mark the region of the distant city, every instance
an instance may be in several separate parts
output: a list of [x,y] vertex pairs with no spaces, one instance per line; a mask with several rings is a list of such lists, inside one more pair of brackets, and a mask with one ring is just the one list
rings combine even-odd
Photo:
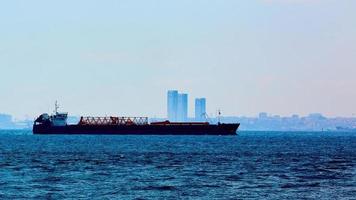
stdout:
[[[241,123],[240,130],[251,131],[352,131],[356,132],[356,117],[340,117],[328,118],[319,113],[314,113],[307,116],[300,116],[295,114],[290,116],[285,116],[273,115],[268,113],[262,112],[256,117],[234,116],[219,116],[209,117],[206,112],[207,108],[207,99],[203,97],[195,98],[194,117],[188,117],[188,93],[181,93],[176,90],[169,90],[167,93],[167,118],[151,118],[150,121],[152,122],[168,120],[174,122],[184,122],[191,121],[195,122],[224,123],[234,123],[238,122]],[[14,120],[10,114],[0,114],[0,129],[31,129],[33,124],[33,120]],[[68,117],[68,124],[73,124],[78,122],[80,117],[76,116],[72,116]]]

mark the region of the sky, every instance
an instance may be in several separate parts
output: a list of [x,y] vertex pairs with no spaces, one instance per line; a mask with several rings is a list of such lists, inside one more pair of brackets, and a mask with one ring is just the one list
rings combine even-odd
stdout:
[[0,113],[9,113],[18,118],[32,118],[44,112],[52,112],[54,101],[58,100],[62,110],[74,115],[94,115],[99,116],[112,115],[166,117],[166,95],[168,89],[175,89],[189,94],[189,114],[193,116],[195,97],[207,97],[207,114],[214,115],[219,108],[224,116],[256,116],[260,111],[287,116],[294,114],[322,113],[327,116],[355,116],[356,107],[356,0],[182,0],[178,1],[156,0],[64,0],[58,1],[36,0],[12,0],[0,2]]

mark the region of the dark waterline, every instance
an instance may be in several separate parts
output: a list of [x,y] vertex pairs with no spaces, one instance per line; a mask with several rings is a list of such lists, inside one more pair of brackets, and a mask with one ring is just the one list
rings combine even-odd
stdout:
[[260,199],[354,199],[356,195],[356,133],[346,133],[268,132],[242,132],[237,136],[88,136],[70,136],[32,135],[30,131],[0,131],[0,199],[79,199],[150,199],[154,198],[169,199],[245,199],[249,198]]

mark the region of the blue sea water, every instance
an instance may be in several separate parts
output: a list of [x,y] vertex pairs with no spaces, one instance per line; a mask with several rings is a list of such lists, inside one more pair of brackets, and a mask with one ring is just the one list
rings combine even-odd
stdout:
[[237,136],[99,136],[69,136],[61,135],[44,136],[32,135],[31,131],[0,131],[0,199],[356,199],[356,133],[322,132],[318,133],[296,132],[242,132]]

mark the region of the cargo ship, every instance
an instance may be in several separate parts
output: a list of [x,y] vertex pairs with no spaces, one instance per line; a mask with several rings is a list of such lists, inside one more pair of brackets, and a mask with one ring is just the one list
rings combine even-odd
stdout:
[[33,134],[68,134],[103,135],[101,134],[110,135],[237,135],[237,130],[240,124],[239,123],[225,124],[223,123],[211,124],[207,122],[169,122],[171,121],[153,122],[149,123],[148,117],[81,117],[77,124],[67,124],[68,113],[58,112],[58,107],[56,103],[54,115],[44,114],[40,115],[34,122],[33,129]]

